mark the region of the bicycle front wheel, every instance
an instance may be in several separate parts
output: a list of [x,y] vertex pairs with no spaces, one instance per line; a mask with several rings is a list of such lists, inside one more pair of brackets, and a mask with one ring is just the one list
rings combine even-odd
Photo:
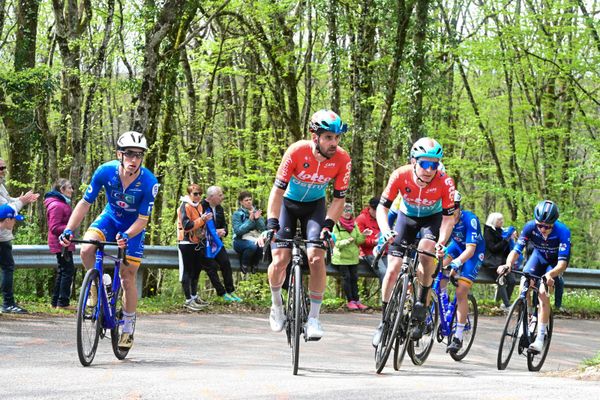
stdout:
[[[120,286],[118,293],[114,294],[115,298],[115,328],[111,329],[111,340],[112,344],[113,352],[117,359],[121,360],[125,359],[129,352],[130,348],[124,348],[118,346],[120,336],[123,332],[123,290]],[[132,336],[135,332],[135,321],[133,324],[133,331]]]
[[288,292],[288,298],[286,310],[287,314],[287,321],[289,341],[291,348],[293,375],[298,375],[300,338],[302,331],[302,285],[301,269],[299,265],[293,265],[290,278],[290,282]]
[[379,375],[386,364],[398,333],[399,326],[401,321],[402,311],[404,307],[404,297],[401,293],[405,293],[408,287],[408,277],[404,276],[397,280],[393,291],[387,306],[383,321],[383,326],[380,340],[375,351],[376,371]]
[[100,286],[99,272],[93,268],[87,271],[82,284],[78,302],[77,313],[77,349],[80,362],[84,366],[89,366],[94,359],[102,329],[102,318],[101,307],[98,306],[98,289]]
[[[463,346],[458,352],[449,354],[456,361],[462,360],[468,353],[473,343],[477,329],[478,315],[478,309],[475,297],[471,294],[468,295],[468,311],[466,323],[463,332]],[[450,343],[453,335],[456,330],[457,316],[457,312],[455,309],[452,322],[452,333],[449,339]]]
[[424,335],[418,341],[409,341],[407,351],[414,365],[422,365],[428,357],[432,348],[434,340],[437,334],[437,327],[439,315],[437,303],[437,298],[434,292],[431,290],[431,302],[428,308],[425,323],[425,328]]
[[412,307],[415,302],[415,298],[414,289],[411,294],[409,287],[409,278],[407,273],[405,273],[402,279],[402,291],[400,296],[399,305],[400,311],[396,317],[399,322],[398,327],[394,332],[395,340],[393,366],[397,372],[400,368],[407,350],[408,344],[410,341],[409,336],[410,318]]
[[536,372],[540,370],[546,358],[549,349],[552,336],[553,328],[553,315],[550,311],[550,317],[546,332],[546,335],[544,339],[544,344],[542,350],[539,354],[535,354],[529,351],[527,353],[527,363],[529,371],[533,371]]
[[498,370],[503,370],[507,367],[516,344],[519,338],[519,331],[522,327],[526,311],[526,304],[524,299],[517,299],[512,305],[507,317],[500,341],[497,358],[497,366]]

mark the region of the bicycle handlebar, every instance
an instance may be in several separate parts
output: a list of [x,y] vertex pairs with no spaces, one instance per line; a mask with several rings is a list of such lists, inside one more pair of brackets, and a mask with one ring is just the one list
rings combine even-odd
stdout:
[[326,264],[329,264],[330,262],[333,245],[331,237],[325,239],[313,240],[298,238],[286,239],[288,238],[279,238],[275,237],[274,232],[270,231],[267,235],[263,249],[263,261],[267,260],[266,259],[267,250],[270,246],[271,242],[279,243],[306,244],[314,244],[323,246],[325,243],[326,257]]
[[[80,244],[91,244],[103,249],[106,246],[118,246],[118,242],[113,242],[103,241],[91,239],[71,239],[70,242]],[[126,252],[127,246],[124,248],[118,248],[117,259],[121,260],[124,265],[128,265],[126,258]],[[65,257],[68,247],[63,247],[62,252],[63,257]]]
[[508,273],[514,273],[525,277],[528,279],[533,279],[541,281],[544,286],[548,289],[547,279],[545,275],[539,276],[527,272],[515,270],[511,270],[507,269],[504,273],[498,275],[498,278],[496,279],[496,283],[500,285],[502,285],[506,282],[500,280],[505,279],[505,278]]

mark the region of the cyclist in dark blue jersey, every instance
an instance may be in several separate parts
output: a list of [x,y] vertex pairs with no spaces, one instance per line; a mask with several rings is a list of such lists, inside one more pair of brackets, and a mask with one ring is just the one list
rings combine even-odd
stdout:
[[[87,240],[117,241],[122,249],[126,247],[127,263],[120,273],[123,287],[124,319],[123,332],[119,341],[119,347],[130,348],[133,343],[133,327],[138,296],[136,282],[137,273],[143,254],[145,231],[159,186],[157,180],[151,171],[141,166],[144,155],[148,148],[145,137],[141,133],[130,131],[122,134],[117,141],[117,160],[108,162],[98,167],[84,195],[75,208],[63,233],[59,238],[63,246],[68,246],[73,236],[73,231],[80,225],[102,188],[106,191],[107,204],[102,212],[91,225],[83,237]],[[82,245],[80,255],[86,269],[93,268],[95,261],[95,245]],[[92,302],[97,302],[96,291],[92,291],[93,297]]]
[[[570,257],[570,230],[566,225],[558,221],[559,211],[555,203],[548,200],[543,200],[536,205],[534,212],[534,220],[528,222],[524,227],[517,242],[507,258],[506,264],[498,267],[498,274],[506,273],[517,260],[530,241],[533,249],[524,267],[524,272],[539,276],[545,276],[549,287],[554,287],[554,280],[566,270]],[[550,306],[549,296],[544,285],[540,285],[538,296],[540,303],[538,319],[538,333],[534,342],[529,347],[530,351],[540,352],[543,346],[546,329],[550,316]]]

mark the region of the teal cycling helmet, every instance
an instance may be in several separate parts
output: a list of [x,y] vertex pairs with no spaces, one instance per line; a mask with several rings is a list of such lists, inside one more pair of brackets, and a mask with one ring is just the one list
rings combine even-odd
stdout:
[[536,206],[534,210],[534,217],[536,221],[542,223],[553,224],[557,220],[559,216],[559,212],[558,208],[555,203],[549,200],[544,200],[539,202]]
[[337,135],[344,134],[347,130],[347,124],[343,123],[343,122],[339,115],[331,110],[321,109],[313,114],[309,123],[309,131],[318,135],[326,131],[331,132]]
[[441,145],[435,140],[427,137],[422,138],[417,140],[412,146],[410,154],[411,158],[417,159],[421,157],[425,157],[436,158],[441,160],[443,156],[443,150]]

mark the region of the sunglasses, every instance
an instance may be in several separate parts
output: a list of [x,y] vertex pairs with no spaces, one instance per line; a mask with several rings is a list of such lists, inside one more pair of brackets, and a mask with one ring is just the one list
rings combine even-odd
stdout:
[[0,166],[0,171],[3,171],[7,169],[7,166]]
[[536,223],[537,228],[540,229],[549,230],[553,228],[553,225],[544,224],[540,223]]
[[142,159],[144,156],[144,152],[137,152],[129,150],[125,151],[122,151],[122,154],[126,157],[131,159],[132,158]]
[[200,196],[201,194],[201,192],[193,192],[192,195],[196,196]]
[[439,166],[439,162],[430,161],[426,160],[419,160],[418,163],[420,167],[424,169],[428,169],[437,170]]

